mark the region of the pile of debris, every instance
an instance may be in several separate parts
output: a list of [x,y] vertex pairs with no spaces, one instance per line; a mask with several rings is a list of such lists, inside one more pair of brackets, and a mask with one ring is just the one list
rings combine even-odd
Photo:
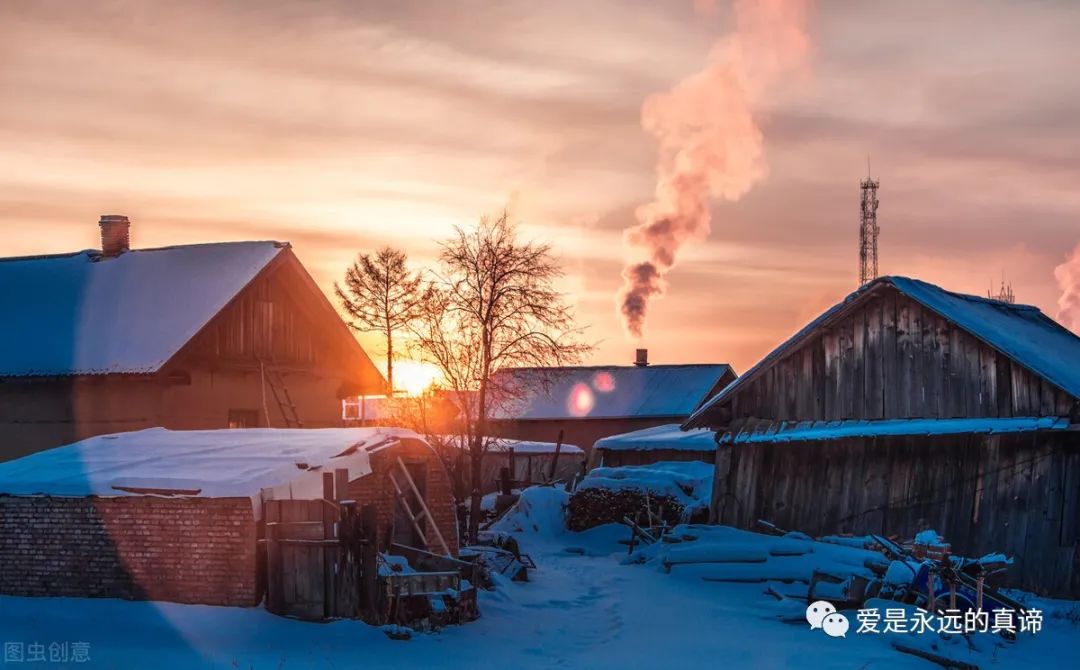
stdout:
[[949,667],[974,668],[992,659],[996,647],[1015,641],[1018,629],[1000,629],[949,631],[946,619],[985,617],[991,624],[1005,613],[1019,621],[1029,615],[1023,604],[990,585],[994,578],[1004,572],[1012,561],[999,553],[972,559],[951,555],[951,547],[933,531],[925,531],[903,544],[882,536],[827,536],[815,539],[801,532],[785,532],[765,522],[758,522],[767,533],[744,532],[730,527],[686,524],[670,528],[629,526],[631,552],[627,562],[659,564],[666,573],[711,582],[761,583],[764,595],[772,599],[778,620],[805,625],[807,605],[825,600],[841,610],[860,610],[849,617],[853,632],[862,632],[871,617],[905,613],[926,622],[921,635],[913,630],[892,630],[887,642],[897,651],[918,656]]
[[394,639],[408,639],[396,637],[401,630],[407,629],[431,631],[450,625],[465,623],[479,617],[476,586],[478,570],[473,564],[404,545],[391,544],[391,553],[380,553],[377,558],[378,576],[378,618],[370,623],[390,627],[383,629]]
[[608,523],[624,523],[628,519],[640,524],[651,525],[656,519],[670,527],[684,522],[703,521],[707,518],[714,466],[696,461],[687,462],[658,463],[645,466],[596,467],[586,475],[569,499],[567,525],[571,531],[580,531]]

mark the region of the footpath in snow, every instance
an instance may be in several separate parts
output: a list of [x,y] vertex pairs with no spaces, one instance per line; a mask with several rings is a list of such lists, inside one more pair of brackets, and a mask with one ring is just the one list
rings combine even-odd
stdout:
[[[0,663],[0,667],[65,667],[49,663],[50,646],[85,642],[89,663],[67,663],[68,667],[133,668],[391,668],[474,668],[495,665],[514,668],[935,668],[936,664],[893,650],[890,635],[856,635],[854,625],[846,638],[832,638],[810,627],[801,616],[806,602],[783,596],[792,584],[772,580],[785,574],[795,580],[819,563],[846,562],[857,568],[859,550],[840,547],[805,551],[807,543],[724,528],[687,527],[679,532],[697,533],[698,541],[646,549],[627,560],[627,528],[610,524],[577,534],[565,530],[565,492],[551,488],[527,489],[518,507],[500,521],[497,530],[513,533],[538,565],[527,584],[500,580],[496,591],[481,593],[479,621],[402,641],[391,640],[377,629],[356,621],[313,624],[278,617],[261,610],[98,599],[46,599],[0,597],[0,642],[20,648],[27,659],[30,648],[42,652],[46,662]],[[979,642],[968,658],[983,668],[1073,668],[1080,643],[1079,604],[1033,599],[1030,604],[1046,612],[1043,631],[1009,644]],[[715,561],[699,564],[702,552]]]

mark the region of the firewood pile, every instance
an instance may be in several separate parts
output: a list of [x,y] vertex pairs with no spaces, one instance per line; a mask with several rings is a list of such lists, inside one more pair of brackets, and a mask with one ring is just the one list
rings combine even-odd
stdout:
[[608,523],[622,523],[625,518],[634,519],[650,517],[659,518],[669,526],[675,526],[682,520],[684,509],[682,504],[673,497],[632,490],[614,490],[603,488],[590,488],[577,490],[569,500],[567,514],[567,527],[573,531],[580,531]]

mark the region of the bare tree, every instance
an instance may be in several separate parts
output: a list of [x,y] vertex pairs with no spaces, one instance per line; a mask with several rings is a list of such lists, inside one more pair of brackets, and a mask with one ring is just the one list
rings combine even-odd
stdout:
[[407,267],[407,256],[405,252],[385,246],[374,254],[360,254],[355,262],[346,270],[343,287],[335,282],[335,292],[349,316],[354,320],[349,325],[360,332],[380,332],[386,340],[388,394],[392,396],[394,391],[393,379],[394,335],[419,315],[419,309],[427,292],[423,278],[419,273],[410,273]]
[[563,273],[549,245],[521,241],[505,210],[499,217],[483,217],[473,229],[455,228],[455,234],[442,245],[441,263],[420,316],[410,327],[422,356],[441,370],[443,387],[453,395],[462,413],[462,437],[468,446],[471,493],[468,540],[475,543],[480,516],[482,459],[488,443],[488,425],[493,411],[508,407],[529,391],[503,383],[500,370],[521,366],[542,367],[575,363],[592,348],[580,340],[581,331],[575,327],[573,313],[553,284]]

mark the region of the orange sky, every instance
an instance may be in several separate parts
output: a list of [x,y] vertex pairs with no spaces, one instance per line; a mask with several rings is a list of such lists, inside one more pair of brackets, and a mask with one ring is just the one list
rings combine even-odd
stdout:
[[[136,247],[201,241],[274,238],[289,241],[320,284],[327,289],[357,251],[388,243],[405,248],[419,265],[432,261],[436,239],[509,201],[527,236],[552,241],[566,266],[565,290],[598,347],[593,362],[630,362],[633,344],[624,339],[614,300],[625,255],[620,234],[655,189],[656,140],[640,128],[641,101],[703,67],[711,44],[729,29],[729,15],[695,16],[691,2],[385,2],[93,2],[4,0],[0,13],[0,256],[97,247],[97,216],[105,212],[130,215]],[[1054,269],[1080,240],[1080,80],[1071,71],[1080,58],[1080,10],[1074,3],[818,2],[812,18],[810,73],[775,88],[757,111],[770,173],[737,202],[713,203],[710,239],[689,248],[669,275],[669,294],[651,305],[645,340],[654,362],[728,361],[740,372],[812,317],[855,287],[859,181],[869,154],[881,183],[881,269],[981,294],[1006,271],[1020,300],[1056,313]]]

